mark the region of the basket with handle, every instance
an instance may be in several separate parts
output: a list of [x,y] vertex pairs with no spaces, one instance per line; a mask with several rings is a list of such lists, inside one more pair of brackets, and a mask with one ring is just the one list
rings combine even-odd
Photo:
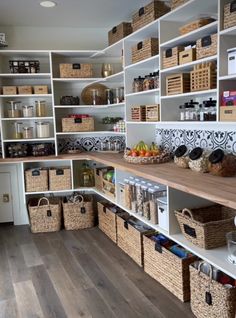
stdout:
[[234,222],[234,218],[236,214],[236,210],[224,206],[218,205],[213,205],[194,209],[189,209],[185,208],[181,211],[174,211],[182,232],[186,239],[198,246],[205,249],[211,249],[219,247],[226,245],[226,233],[233,231],[235,227]]
[[[191,308],[194,314],[198,318],[216,318],[220,317],[229,318],[235,318],[236,308],[236,287],[229,288],[225,285],[223,285],[219,282],[213,280],[213,273],[212,266],[209,264],[204,262],[200,262],[197,269],[191,265],[190,268],[190,274],[191,296]],[[204,263],[208,264],[209,270],[210,275],[209,276],[202,272],[201,273],[201,268]]]
[[93,203],[92,199],[88,198],[88,199],[81,195],[75,195],[73,199],[73,202],[63,202],[63,208],[64,226],[66,230],[75,230],[89,228],[93,227],[95,224],[95,212],[93,207]]
[[43,197],[39,198],[41,199],[35,198],[30,199],[28,203],[28,207],[31,229],[32,233],[51,232],[59,231],[61,227],[61,202],[59,198],[49,197],[51,198]]

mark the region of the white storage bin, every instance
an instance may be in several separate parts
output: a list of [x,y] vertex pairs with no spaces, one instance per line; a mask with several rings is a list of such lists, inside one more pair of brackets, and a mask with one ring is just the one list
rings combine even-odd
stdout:
[[228,55],[228,75],[236,74],[236,48],[232,48],[228,50],[227,49]]
[[168,223],[169,225],[168,219],[167,202],[167,197],[161,197],[157,199],[158,211],[158,225],[163,229],[167,231],[168,231]]

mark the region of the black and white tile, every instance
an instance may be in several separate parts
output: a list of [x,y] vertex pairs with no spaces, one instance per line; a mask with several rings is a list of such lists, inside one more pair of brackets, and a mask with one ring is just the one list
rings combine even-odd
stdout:
[[184,144],[189,148],[192,149],[196,147],[200,147],[209,150],[213,150],[219,148],[227,152],[236,154],[236,131],[211,130],[197,130],[175,129],[156,129],[156,142],[160,145],[166,149],[170,151],[174,151],[179,145]]

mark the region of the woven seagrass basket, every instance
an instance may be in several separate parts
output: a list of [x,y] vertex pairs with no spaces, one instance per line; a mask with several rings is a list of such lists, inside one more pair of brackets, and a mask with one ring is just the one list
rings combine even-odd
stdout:
[[128,163],[145,165],[146,164],[159,164],[169,162],[171,158],[170,157],[170,152],[169,154],[166,150],[162,151],[160,155],[156,156],[146,157],[133,157],[128,155],[128,151],[125,151],[124,156],[124,160],[128,162]]

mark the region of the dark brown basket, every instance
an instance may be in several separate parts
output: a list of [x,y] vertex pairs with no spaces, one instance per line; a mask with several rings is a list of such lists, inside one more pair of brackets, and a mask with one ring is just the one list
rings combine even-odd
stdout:
[[179,223],[182,232],[186,239],[198,246],[205,249],[211,249],[219,247],[226,245],[226,233],[235,230],[234,219],[236,215],[236,210],[224,206],[218,205],[214,205],[212,206],[204,207],[190,210],[186,208],[181,211],[175,211],[175,214]]
[[81,195],[78,195],[74,197],[74,202],[63,202],[63,209],[64,225],[66,230],[76,230],[88,228],[95,226],[95,212],[93,206],[93,202],[91,198],[88,198]]
[[118,25],[112,28],[108,33],[108,40],[109,46],[115,43],[132,33],[132,27],[131,23],[127,22],[123,22]]
[[28,205],[28,209],[31,228],[32,233],[36,233],[51,232],[59,231],[61,227],[61,202],[59,198],[51,198],[43,197],[39,199],[37,198],[33,198],[29,200]]
[[195,256],[184,259],[180,258],[164,247],[159,245],[157,246],[155,242],[149,238],[146,234],[143,238],[144,256],[144,271],[160,283],[183,302],[190,300],[190,292],[189,269],[189,265],[196,260]]
[[171,10],[170,9],[163,1],[159,1],[155,0],[143,7],[142,7],[133,15],[132,20],[132,24],[133,32],[139,29],[157,19]]
[[157,38],[150,38],[143,41],[132,47],[132,63],[136,63],[156,55],[159,53],[159,42]]
[[204,273],[200,271],[200,267],[202,263],[200,263],[198,269],[197,269],[190,265],[190,274],[191,296],[191,308],[194,314],[198,318],[217,318],[221,317],[228,318],[235,318],[236,310],[236,287],[228,288],[220,283],[212,279],[212,268],[209,264],[210,272],[210,277]]

